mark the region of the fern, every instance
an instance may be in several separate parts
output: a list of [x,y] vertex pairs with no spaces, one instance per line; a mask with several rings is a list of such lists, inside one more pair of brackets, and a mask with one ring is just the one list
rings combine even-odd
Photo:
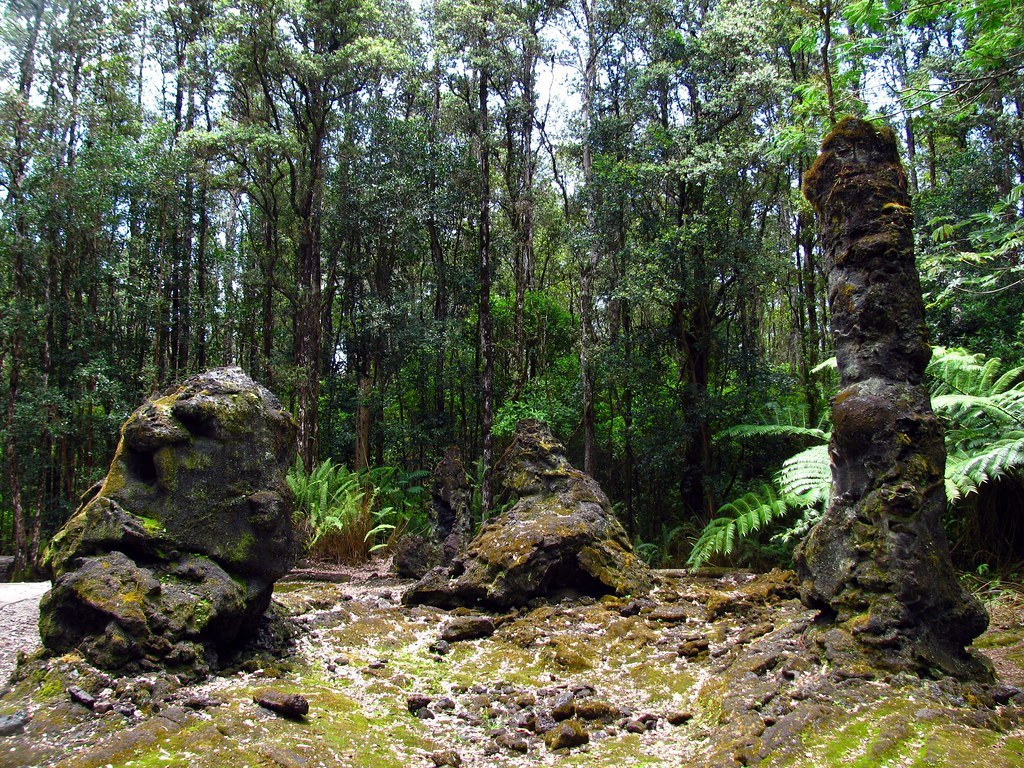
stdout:
[[[935,347],[928,370],[933,409],[944,425],[947,456],[945,488],[951,510],[987,483],[1004,476],[1024,473],[1024,366],[1005,368],[1000,360],[957,348]],[[798,423],[791,412],[776,414],[775,421],[754,425],[738,425],[719,433],[718,438],[746,439],[766,436],[797,435],[821,441],[787,459],[774,478],[774,483],[720,507],[719,516],[708,524],[694,543],[687,565],[696,568],[714,556],[731,554],[741,539],[800,510],[796,520],[772,539],[787,543],[804,535],[819,518],[829,502],[831,487],[831,468],[827,445],[830,436],[825,429]]]
[[768,409],[768,415],[761,424],[742,424],[731,427],[717,434],[714,439],[744,439],[762,437],[808,437],[827,441],[828,436],[821,426],[809,426],[807,408],[794,406],[780,407],[776,405]]
[[777,477],[777,485],[784,495],[798,501],[799,505],[807,507],[827,505],[831,487],[831,468],[827,444],[810,447],[786,460]]
[[738,539],[742,539],[785,516],[791,508],[786,498],[778,496],[771,485],[765,483],[758,492],[749,492],[738,499],[722,506],[718,511],[722,516],[714,519],[706,526],[694,545],[687,562],[688,567],[697,568],[714,556],[731,554]]

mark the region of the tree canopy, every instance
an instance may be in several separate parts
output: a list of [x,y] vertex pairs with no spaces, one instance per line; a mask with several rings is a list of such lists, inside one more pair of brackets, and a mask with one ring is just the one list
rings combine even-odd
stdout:
[[[784,423],[817,429],[828,408],[830,346],[816,225],[798,186],[823,134],[846,113],[886,121],[899,132],[916,214],[917,246],[933,343],[1001,359],[1015,370],[1024,349],[1021,216],[1024,182],[1024,12],[1018,2],[952,0],[710,0],[429,0],[414,5],[401,0],[5,0],[0,35],[0,425],[4,456],[0,492],[0,546],[31,566],[44,542],[106,469],[122,419],[146,396],[207,367],[237,363],[278,394],[300,423],[299,453],[307,471],[322,463],[427,470],[452,443],[474,464],[485,510],[493,451],[521,417],[543,418],[610,494],[628,531],[655,560],[686,559],[689,539],[821,434],[765,430],[754,442],[715,437],[777,413]],[[957,412],[952,427],[972,502],[991,517],[1021,511],[1006,488],[981,500],[967,412]],[[768,505],[821,491],[783,481]],[[1000,391],[953,389],[948,397],[999,397]],[[994,548],[973,527],[972,553]],[[1019,420],[1004,426],[1016,441]]]

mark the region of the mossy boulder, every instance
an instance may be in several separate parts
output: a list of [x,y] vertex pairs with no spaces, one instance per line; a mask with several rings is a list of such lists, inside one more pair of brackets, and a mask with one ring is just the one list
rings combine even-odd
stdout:
[[433,569],[403,596],[407,603],[425,603],[446,607],[473,605],[502,609],[523,605],[535,598],[566,589],[588,594],[639,594],[651,587],[651,572],[635,553],[607,498],[595,480],[571,466],[561,445],[544,423],[528,419],[518,424],[512,443],[495,467],[498,484],[506,502],[514,502],[510,509],[487,523],[450,566]]
[[216,661],[218,653],[248,635],[268,606],[274,582],[290,569],[292,554],[291,496],[284,479],[294,454],[295,425],[274,396],[236,368],[221,368],[194,376],[169,394],[146,402],[123,425],[119,444],[106,479],[86,494],[80,507],[54,539],[45,556],[54,586],[41,605],[40,630],[45,647],[57,653],[78,649],[99,666],[110,669],[164,667],[201,673]]

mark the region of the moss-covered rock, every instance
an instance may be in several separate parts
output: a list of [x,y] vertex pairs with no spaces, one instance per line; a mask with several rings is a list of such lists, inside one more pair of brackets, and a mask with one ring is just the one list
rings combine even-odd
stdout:
[[940,518],[947,508],[943,481],[946,456],[941,426],[932,410],[924,375],[930,352],[913,247],[913,219],[906,181],[893,132],[853,118],[842,121],[823,142],[820,155],[804,178],[804,191],[819,217],[825,253],[831,325],[842,388],[832,401],[833,431],[830,447],[833,469],[832,500],[824,515],[795,554],[803,598],[808,605],[825,609],[826,622],[809,633],[835,664],[930,673],[936,670],[962,677],[987,677],[991,672],[964,648],[985,629],[988,619],[980,603],[966,592],[956,578]]
[[563,588],[589,594],[615,593],[621,595],[646,592],[652,584],[648,567],[632,552],[631,545],[607,498],[594,479],[572,467],[564,455],[564,449],[542,422],[527,420],[518,424],[513,440],[495,470],[505,501],[516,502],[509,510],[487,523],[469,545],[448,567],[434,569],[408,591],[404,598],[407,603],[427,603],[440,606],[481,605],[502,609],[525,604],[532,599]]
[[173,392],[144,404],[123,424],[120,442],[105,481],[91,493],[54,539],[45,557],[55,584],[41,605],[40,630],[45,647],[58,653],[77,648],[98,666],[111,669],[160,665],[184,671],[203,672],[220,652],[252,629],[269,603],[274,581],[286,573],[291,563],[291,496],[284,479],[294,452],[294,423],[273,395],[236,368],[221,368],[191,378]]

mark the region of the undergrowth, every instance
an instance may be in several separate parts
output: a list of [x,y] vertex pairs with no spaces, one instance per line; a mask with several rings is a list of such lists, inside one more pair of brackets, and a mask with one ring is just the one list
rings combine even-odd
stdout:
[[425,526],[427,493],[419,482],[427,472],[403,473],[395,467],[381,467],[357,473],[328,459],[307,472],[298,464],[288,473],[287,481],[295,497],[294,521],[304,540],[306,554],[315,559],[337,563],[354,564],[365,562],[372,553],[389,547],[406,530],[419,530]]

